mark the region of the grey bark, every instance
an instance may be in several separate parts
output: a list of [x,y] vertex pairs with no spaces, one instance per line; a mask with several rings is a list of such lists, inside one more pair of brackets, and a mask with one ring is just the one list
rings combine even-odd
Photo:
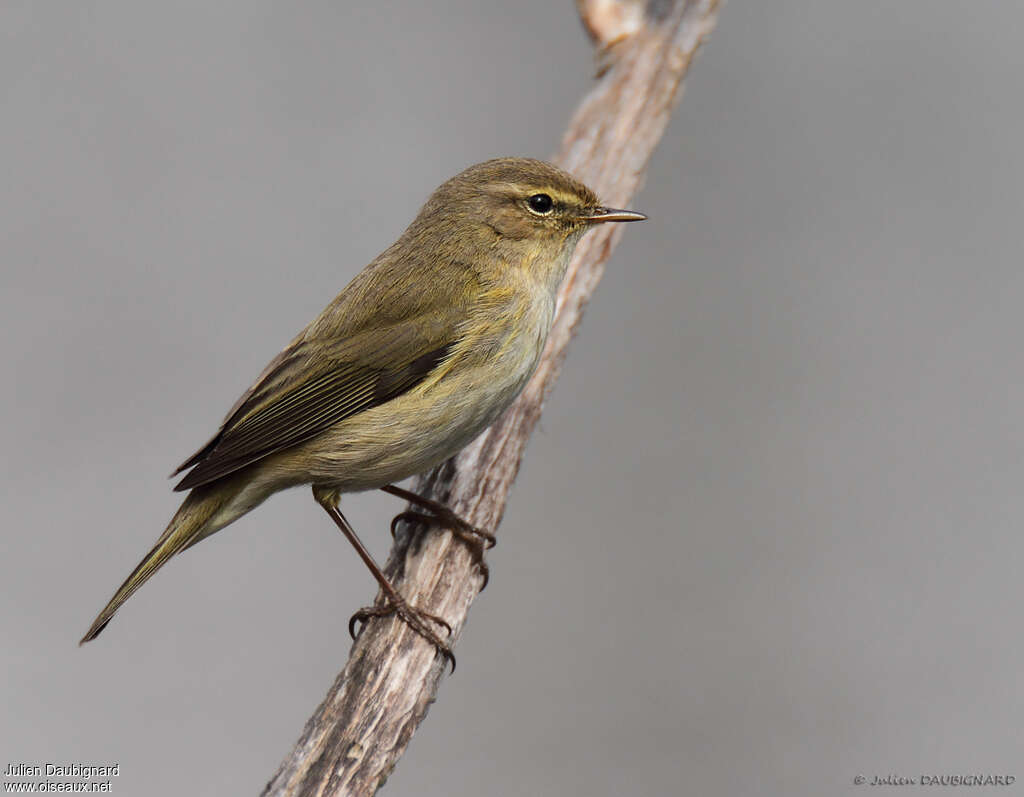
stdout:
[[[607,205],[626,208],[642,183],[649,159],[666,126],[690,63],[715,23],[719,1],[711,0],[577,0],[581,18],[599,50],[599,77],[573,116],[555,161],[593,188]],[[391,618],[369,622],[353,645],[348,662],[305,727],[297,743],[266,787],[263,795],[370,795],[383,785],[433,701],[446,665],[431,645],[401,623]],[[453,459],[419,479],[413,490],[442,502],[475,525],[494,531],[498,526],[526,444],[552,388],[587,303],[622,230],[622,225],[604,225],[587,234],[579,245],[560,291],[558,312],[541,363],[525,391],[501,419]],[[385,569],[397,588],[413,604],[447,619],[453,629],[451,641],[456,642],[483,581],[465,545],[440,528],[415,531],[401,526]]]

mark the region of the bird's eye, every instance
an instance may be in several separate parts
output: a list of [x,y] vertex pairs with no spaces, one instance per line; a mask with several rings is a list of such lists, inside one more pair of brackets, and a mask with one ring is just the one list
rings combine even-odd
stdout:
[[529,197],[528,204],[530,210],[538,214],[546,214],[550,213],[553,207],[553,200],[548,194],[542,193],[538,193]]

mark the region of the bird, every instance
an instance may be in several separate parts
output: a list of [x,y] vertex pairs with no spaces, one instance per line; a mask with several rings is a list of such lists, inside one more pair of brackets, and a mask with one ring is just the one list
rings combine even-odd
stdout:
[[350,620],[349,631],[373,617],[395,614],[454,665],[454,654],[430,623],[451,632],[449,623],[408,603],[391,584],[339,509],[341,494],[379,489],[406,500],[424,511],[410,514],[445,526],[470,545],[487,584],[483,549],[493,544],[494,535],[467,522],[445,506],[396,485],[447,460],[492,424],[520,393],[537,366],[555,315],[557,292],[577,243],[586,231],[602,223],[642,221],[644,214],[603,206],[594,192],[561,168],[537,159],[509,157],[490,160],[467,168],[437,188],[402,235],[361,271],[268,365],[227,414],[216,434],[171,474],[185,474],[173,489],[188,493],[160,537],[97,616],[79,644],[95,639],[129,597],[170,559],[248,513],[276,491],[310,484],[314,497],[356,549],[383,590],[384,604],[359,610]]

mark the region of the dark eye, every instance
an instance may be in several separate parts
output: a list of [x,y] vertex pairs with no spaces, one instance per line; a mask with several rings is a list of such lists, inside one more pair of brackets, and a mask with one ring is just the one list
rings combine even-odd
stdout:
[[553,204],[553,200],[548,194],[542,193],[538,193],[529,197],[528,202],[529,208],[534,212],[540,214],[547,214],[552,210]]

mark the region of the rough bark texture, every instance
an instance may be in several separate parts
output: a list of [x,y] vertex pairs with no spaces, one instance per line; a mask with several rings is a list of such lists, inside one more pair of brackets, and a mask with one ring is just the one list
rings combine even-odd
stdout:
[[[581,18],[599,50],[600,77],[573,116],[555,161],[596,190],[604,202],[613,207],[627,207],[641,184],[650,157],[667,124],[689,63],[714,26],[719,0],[577,0]],[[264,795],[371,795],[384,783],[432,703],[447,665],[433,647],[403,624],[390,618],[370,622],[353,645],[349,660],[265,790]],[[567,348],[624,225],[604,225],[587,234],[579,245],[560,292],[558,313],[539,369],[518,400],[499,421],[453,459],[420,479],[414,490],[442,502],[473,524],[493,531],[498,526],[526,444],[557,377]],[[457,640],[482,581],[466,547],[443,529],[412,529],[401,526],[386,567],[389,577],[412,604],[448,619],[453,629],[452,642]]]

